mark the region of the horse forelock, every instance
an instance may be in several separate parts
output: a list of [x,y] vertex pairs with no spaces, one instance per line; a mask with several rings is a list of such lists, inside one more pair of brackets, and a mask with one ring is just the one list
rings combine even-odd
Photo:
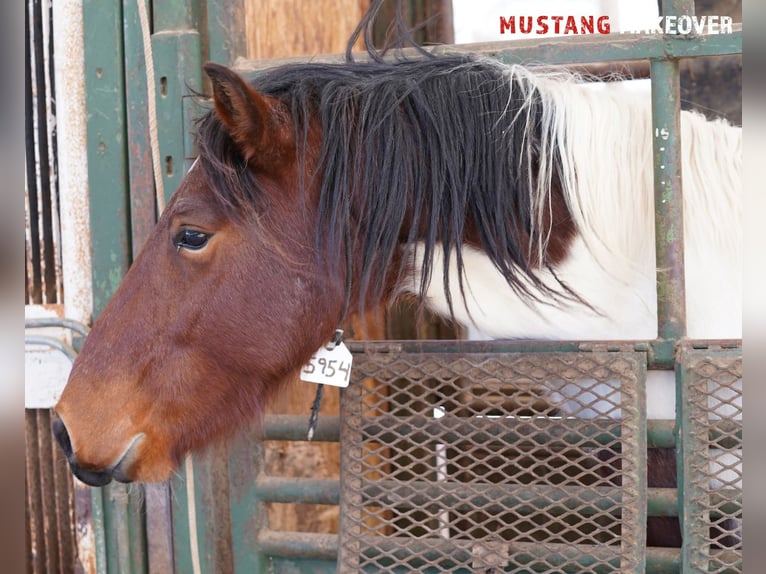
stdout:
[[[566,286],[539,282],[535,270],[549,266],[564,255],[571,228],[552,238],[552,222],[568,218],[563,198],[549,191],[558,185],[562,163],[550,136],[545,134],[547,113],[531,75],[522,69],[460,55],[390,63],[299,64],[272,69],[258,76],[251,84],[259,92],[281,102],[292,116],[299,181],[304,193],[315,193],[318,208],[317,245],[320,256],[339,270],[346,262],[338,255],[350,250],[359,310],[384,300],[393,285],[412,273],[410,257],[402,256],[417,245],[426,252],[417,271],[420,295],[425,293],[431,278],[434,252],[442,252],[446,263],[456,253],[459,288],[463,290],[462,245],[473,244],[485,252],[512,289],[524,297],[547,296],[577,298]],[[245,168],[244,161],[212,113],[200,122],[200,156],[219,199],[225,204],[257,206],[269,198],[257,176]],[[320,127],[322,144],[313,157],[308,158],[310,122]]]

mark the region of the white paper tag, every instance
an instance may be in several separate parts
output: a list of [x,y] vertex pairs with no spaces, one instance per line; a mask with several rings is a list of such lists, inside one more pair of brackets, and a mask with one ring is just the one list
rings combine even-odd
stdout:
[[352,362],[352,354],[342,341],[330,350],[325,346],[321,347],[312,357],[308,364],[302,368],[300,378],[305,382],[330,385],[344,388],[348,386],[350,377]]

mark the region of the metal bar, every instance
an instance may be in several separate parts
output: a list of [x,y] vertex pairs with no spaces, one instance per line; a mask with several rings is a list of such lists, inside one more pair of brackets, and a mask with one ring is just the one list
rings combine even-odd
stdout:
[[337,559],[292,557],[270,556],[269,559],[270,574],[337,574]]
[[59,141],[67,143],[58,147],[59,207],[60,212],[63,286],[65,315],[81,322],[90,322],[92,313],[91,238],[89,223],[89,193],[90,185],[88,179],[86,85],[82,0],[56,0],[52,5],[55,25],[54,48],[57,58],[55,69],[56,93],[56,125]]
[[651,64],[654,167],[657,291],[658,335],[662,339],[678,339],[686,335],[685,282],[683,259],[684,255],[683,248],[684,241],[680,113],[680,86],[678,60],[653,60]]
[[40,453],[40,447],[37,437],[37,419],[35,411],[27,409],[24,414],[25,418],[25,437],[26,453],[25,460],[26,482],[27,526],[29,534],[31,545],[28,549],[28,566],[34,574],[42,574],[46,571],[45,564],[45,557],[47,552],[44,522],[44,509],[41,474],[39,469]]
[[[262,441],[304,441],[307,417],[302,415],[267,415],[264,420]],[[647,420],[647,448],[675,447],[674,420]],[[711,421],[709,442],[717,442],[722,448],[730,448],[734,445],[732,435],[738,441],[742,441],[742,429],[740,424],[727,420]],[[321,415],[312,442],[339,442],[340,416]],[[415,431],[405,421],[399,422],[400,430],[390,429],[394,432],[410,433]],[[568,422],[586,427],[599,424],[594,421],[573,420]],[[621,437],[621,429],[617,425],[610,440]],[[385,420],[376,418],[370,425],[380,424]],[[584,428],[577,431],[584,436],[588,436],[587,430]],[[601,444],[605,442],[595,435],[595,442]],[[385,435],[380,435],[376,439],[386,441]],[[616,424],[611,420],[611,427]]]
[[125,128],[125,100],[122,7],[119,0],[104,1],[86,0],[83,5],[84,28],[86,32],[85,44],[86,104],[88,111],[87,131],[88,137],[88,173],[90,184],[90,218],[92,246],[94,316],[98,315],[116,290],[131,261],[129,196]]
[[[674,344],[673,340],[658,340],[651,341],[553,341],[503,340],[481,341],[455,340],[410,340],[388,341],[347,341],[346,344],[353,353],[410,353],[414,354],[435,353],[513,353],[556,352],[630,351],[648,353],[647,365],[650,370],[654,368],[671,370],[675,367],[672,353],[668,364],[665,358],[658,359],[656,347]],[[695,348],[710,349],[722,348],[731,349],[741,348],[741,339],[728,339],[726,340],[686,340],[684,343]]]
[[[263,441],[305,441],[308,421],[308,416],[298,415],[280,415],[267,415],[264,420],[263,427]],[[312,442],[340,442],[340,417],[336,415],[323,415],[319,417]]]
[[25,329],[43,328],[52,327],[59,327],[69,329],[78,333],[84,337],[88,335],[90,329],[85,325],[78,321],[70,319],[60,318],[38,318],[36,319],[25,319]]
[[337,558],[338,550],[338,536],[334,534],[325,534],[294,532],[276,532],[265,528],[258,533],[257,544],[262,553],[268,556],[277,556],[295,558],[325,559],[330,560]]
[[645,386],[647,374],[646,363],[637,362],[634,368],[635,378],[625,378],[621,390],[622,429],[621,438],[621,473],[622,509],[621,550],[620,569],[625,572],[631,571],[637,574],[643,574],[646,568],[646,556],[644,550],[646,546],[647,502],[647,432],[646,393]]
[[157,116],[158,136],[163,168],[162,176],[166,201],[170,199],[172,193],[176,190],[185,174],[185,124],[183,100],[190,90],[201,91],[201,36],[197,30],[163,30],[152,35],[157,95]]
[[72,347],[63,341],[52,337],[42,336],[29,336],[25,336],[25,344],[36,345],[42,345],[51,347],[60,351],[72,362],[75,360],[77,353]]
[[[737,422],[725,419],[710,421],[708,439],[709,444],[715,443],[722,448],[734,448],[741,444],[742,438],[742,425]],[[649,420],[647,423],[648,431],[647,429],[648,448],[671,448],[676,446],[674,432],[675,420]]]
[[[543,62],[546,66],[618,61],[631,61],[667,58],[686,58],[742,53],[742,24],[734,24],[732,34],[715,34],[691,36],[650,34],[618,34],[602,36],[590,35],[515,40],[511,42],[495,42],[431,47],[425,48],[434,55],[453,54],[478,54],[507,63],[524,63],[528,65]],[[237,68],[247,77],[261,70],[291,63],[304,63],[309,61],[319,63],[339,63],[345,60],[344,54],[325,54],[310,57],[296,57],[258,61],[241,59],[237,61]],[[403,55],[414,58],[418,57],[417,52],[405,48]],[[368,58],[365,53],[354,53],[355,60],[364,61]]]
[[[47,132],[48,118],[47,101],[49,86],[47,80],[45,45],[43,37],[43,18],[49,18],[48,14],[43,15],[41,0],[32,0],[33,18],[32,24],[36,42],[31,47],[34,51],[34,65],[36,92],[37,139],[36,144],[39,175],[37,179],[39,186],[38,206],[41,217],[41,233],[42,281],[43,303],[57,303],[57,296],[53,239],[53,214],[52,195],[56,191],[51,189],[51,160]],[[34,166],[35,157],[26,160]],[[49,96],[55,98],[55,93]],[[29,215],[36,217],[37,213]]]
[[[36,168],[35,121],[35,100],[36,86],[33,87],[32,66],[32,57],[25,57],[25,108],[26,184],[26,198],[28,213],[28,225],[29,241],[27,258],[31,269],[27,268],[28,280],[31,280],[27,290],[28,303],[43,303],[41,252],[40,242],[38,189]],[[32,3],[28,0],[25,12],[25,39],[27,54],[34,54],[36,46],[34,24],[34,17],[30,18]]]
[[255,495],[261,500],[266,502],[339,505],[340,485],[338,479],[321,479],[290,477],[278,477],[261,474],[255,479]]
[[251,429],[251,432],[241,433],[230,442],[229,449],[229,464],[228,468],[229,486],[229,508],[232,532],[232,547],[234,567],[235,572],[265,573],[270,571],[268,558],[261,547],[254,543],[262,530],[268,528],[268,514],[266,504],[260,497],[253,476],[261,473],[264,466],[264,442],[259,438],[259,434]]

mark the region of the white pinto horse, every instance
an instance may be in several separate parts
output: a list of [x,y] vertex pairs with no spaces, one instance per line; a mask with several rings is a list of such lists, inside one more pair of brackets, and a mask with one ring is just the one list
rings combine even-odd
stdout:
[[[542,303],[518,296],[482,251],[465,247],[463,253],[465,302],[453,304],[455,318],[466,326],[470,339],[651,340],[658,336],[657,312],[651,110],[648,96],[625,88],[621,83],[592,85],[575,82],[566,77],[539,77],[519,67],[508,67],[509,79],[522,76],[536,86],[543,101],[543,157],[551,157],[558,150],[564,172],[563,193],[578,232],[563,261],[554,268],[555,276],[590,304],[550,302],[546,294],[529,286]],[[681,112],[687,337],[695,339],[740,339],[742,334],[742,273],[743,266],[741,129],[722,121],[709,121],[697,113]],[[676,415],[675,379],[671,371],[649,371],[646,383],[647,418],[673,420]],[[741,487],[741,453],[711,452],[711,487]],[[610,401],[597,401],[584,410],[574,395],[582,389],[571,384],[558,390],[552,400],[577,417],[621,416]],[[426,300],[431,308],[444,315],[450,314],[443,278],[442,253],[433,255],[434,269]],[[723,417],[741,419],[741,380],[722,394],[723,407],[710,397],[711,419]],[[550,180],[552,166],[542,163],[531,218],[539,220],[550,199],[545,183]],[[453,301],[459,301],[457,266],[454,256],[448,277]],[[539,273],[545,284],[555,288],[559,283],[551,272],[543,270]],[[597,395],[606,396],[615,390],[592,388]],[[421,278],[416,275],[411,289],[416,292]]]

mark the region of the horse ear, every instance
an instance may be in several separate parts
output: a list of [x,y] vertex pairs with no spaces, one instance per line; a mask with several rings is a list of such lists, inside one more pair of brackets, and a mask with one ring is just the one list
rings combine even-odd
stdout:
[[230,69],[219,64],[209,62],[204,65],[204,69],[211,81],[213,89],[213,97],[216,113],[248,163],[262,169],[274,169],[293,147],[292,132],[289,122],[285,122],[286,112],[278,112],[276,101],[261,94],[249,86],[242,77]]

